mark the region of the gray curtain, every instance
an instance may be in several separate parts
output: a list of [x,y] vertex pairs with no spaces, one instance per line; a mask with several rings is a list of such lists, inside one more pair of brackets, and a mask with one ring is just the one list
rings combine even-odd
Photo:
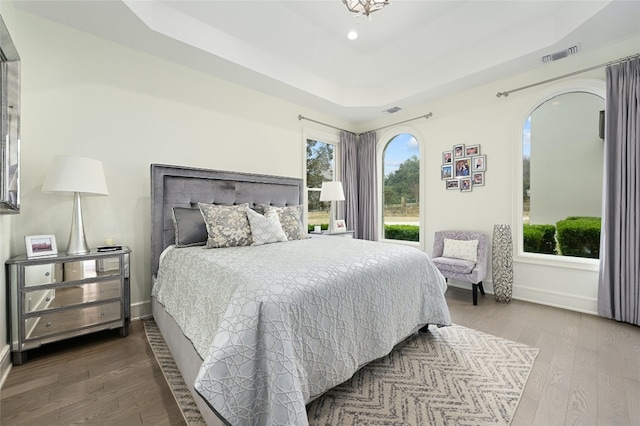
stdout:
[[605,164],[603,200],[603,214],[600,259],[600,271],[598,295],[598,315],[640,326],[640,106],[640,57],[607,68],[605,127]]
[[339,152],[341,177],[345,198],[344,207],[343,211],[347,229],[355,231],[356,239],[359,234],[358,211],[358,167],[357,162],[358,152],[357,139],[355,134],[341,130],[340,137]]
[[361,135],[358,150],[358,203],[359,233],[355,235],[359,238],[374,241],[378,239],[378,221],[377,214],[378,210],[377,191],[376,134],[374,130]]

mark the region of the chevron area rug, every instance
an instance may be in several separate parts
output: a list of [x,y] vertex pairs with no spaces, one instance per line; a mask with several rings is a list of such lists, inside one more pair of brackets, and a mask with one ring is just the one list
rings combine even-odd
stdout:
[[455,325],[450,327],[438,328],[431,326],[429,331],[412,336],[397,346],[388,356],[370,363],[357,372],[353,378],[328,392],[308,406],[309,423],[313,426],[346,425],[508,425],[512,420],[535,359],[538,353],[538,349],[467,328]]
[[[538,351],[532,347],[460,326],[455,325],[442,328],[430,327],[428,332],[422,332],[410,337],[395,347],[389,355],[366,365],[348,381],[332,389],[307,406],[309,426],[369,426],[380,425],[409,426],[454,425],[508,425],[512,420]],[[203,421],[191,396],[154,321],[145,319],[144,324],[147,337],[167,381],[189,425],[204,425]]]

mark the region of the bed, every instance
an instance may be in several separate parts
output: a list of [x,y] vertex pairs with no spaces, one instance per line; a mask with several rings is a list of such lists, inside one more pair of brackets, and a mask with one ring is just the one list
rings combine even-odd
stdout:
[[[412,247],[336,237],[293,237],[285,225],[287,236],[278,243],[206,249],[201,245],[184,244],[192,229],[175,227],[175,214],[197,214],[199,203],[233,209],[240,205],[262,212],[277,210],[291,212],[303,203],[305,190],[301,179],[152,164],[151,170],[152,232],[152,311],[157,324],[206,422],[210,425],[231,424],[236,425],[307,424],[305,404],[351,377],[361,366],[390,352],[396,344],[426,324],[450,325],[450,318],[444,295],[446,283],[427,255]],[[260,241],[256,227],[254,242]]]

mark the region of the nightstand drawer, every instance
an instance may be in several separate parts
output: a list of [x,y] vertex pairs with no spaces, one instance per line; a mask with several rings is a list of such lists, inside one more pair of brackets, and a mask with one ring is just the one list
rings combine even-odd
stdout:
[[23,295],[25,313],[29,313],[39,311],[45,311],[70,306],[80,305],[86,303],[122,297],[122,286],[119,278],[113,280],[89,283],[84,284],[38,291],[38,290],[25,292]]
[[[27,333],[27,340],[39,338],[76,329],[118,320],[122,318],[121,305],[119,301],[78,309],[72,309],[25,319],[24,324],[27,329]],[[30,334],[28,330],[32,327]]]

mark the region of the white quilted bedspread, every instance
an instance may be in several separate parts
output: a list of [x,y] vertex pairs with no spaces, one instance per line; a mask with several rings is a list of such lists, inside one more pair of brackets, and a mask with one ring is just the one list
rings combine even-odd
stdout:
[[181,327],[204,361],[194,387],[210,405],[233,425],[307,425],[305,404],[318,395],[350,378],[360,366],[389,353],[395,344],[407,336],[420,324],[450,325],[450,316],[444,297],[446,282],[427,255],[416,248],[337,237],[321,237],[259,246],[214,249],[195,247],[174,249],[166,253],[153,290],[154,294]]

